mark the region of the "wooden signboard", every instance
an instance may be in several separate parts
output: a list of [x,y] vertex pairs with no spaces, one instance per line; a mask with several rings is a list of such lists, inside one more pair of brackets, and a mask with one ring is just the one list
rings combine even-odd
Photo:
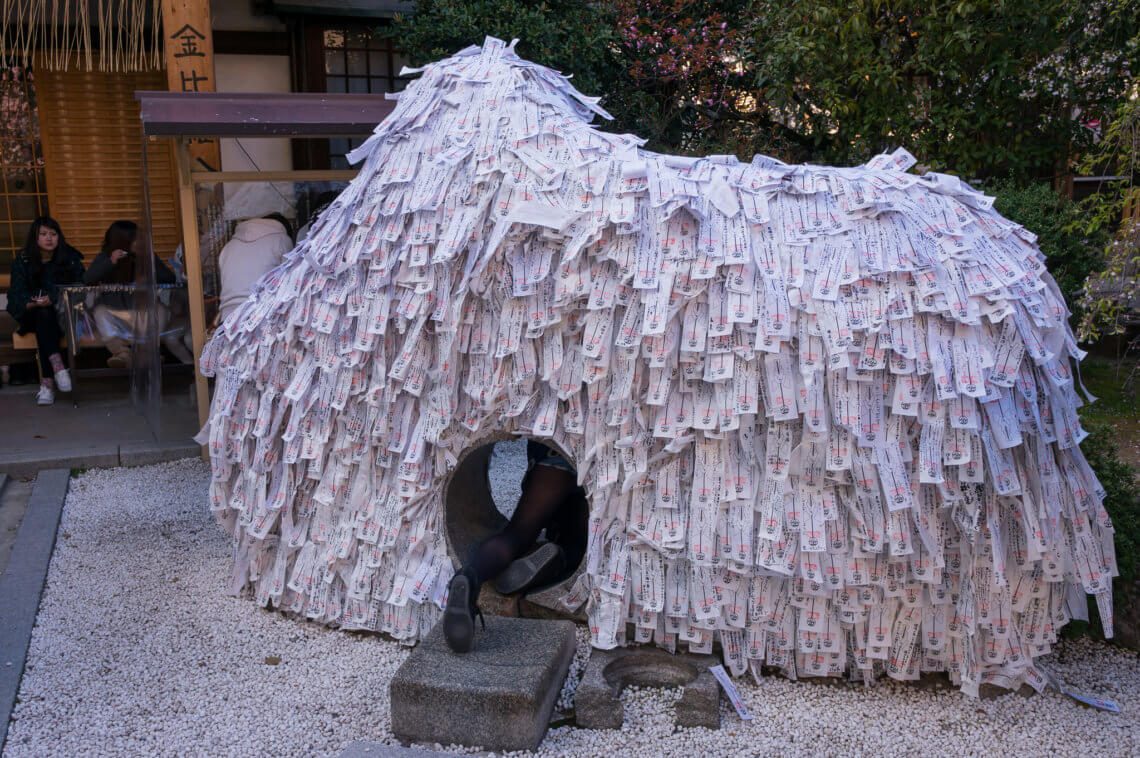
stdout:
[[[208,0],[163,0],[162,5],[168,87],[171,91],[194,92],[214,92],[216,87],[213,44]],[[194,171],[220,171],[220,151],[217,139],[192,138],[190,142],[190,155]]]

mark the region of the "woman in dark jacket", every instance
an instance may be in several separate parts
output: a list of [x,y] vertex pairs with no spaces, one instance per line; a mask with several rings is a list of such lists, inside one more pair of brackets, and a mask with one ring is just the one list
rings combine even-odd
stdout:
[[[112,223],[107,230],[100,251],[83,277],[86,285],[115,284],[136,284],[138,258],[143,247],[137,224],[127,220],[119,220]],[[119,368],[130,366],[130,343],[134,330],[134,302],[131,293],[102,293],[92,312],[96,327],[104,344],[112,354],[107,366]],[[176,280],[170,269],[152,252],[156,281],[160,283],[172,283]],[[163,311],[158,314],[161,330],[167,314]]]
[[59,224],[50,217],[42,216],[31,223],[24,247],[13,263],[7,301],[7,310],[19,324],[18,333],[35,332],[42,375],[41,386],[36,398],[39,405],[53,404],[55,385],[63,392],[71,392],[71,379],[60,354],[61,330],[55,307],[59,301],[59,286],[81,282],[85,274],[80,253],[67,244]]
[[[112,223],[107,230],[100,251],[84,276],[84,281],[87,285],[104,284],[134,284],[136,280],[136,265],[141,247],[137,224],[128,220],[120,220]],[[175,278],[170,269],[155,254],[153,258],[157,283],[163,284],[175,282]]]

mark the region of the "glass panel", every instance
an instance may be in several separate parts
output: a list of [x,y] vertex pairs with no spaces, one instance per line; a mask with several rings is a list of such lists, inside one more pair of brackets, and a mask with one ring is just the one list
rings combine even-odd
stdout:
[[409,60],[406,56],[394,51],[393,54],[393,64],[392,64],[394,80],[393,91],[402,91],[412,79],[409,78],[399,78],[398,74],[401,69],[409,64]]
[[46,186],[43,179],[37,114],[35,104],[34,79],[30,70],[20,66],[9,66],[0,71],[0,272],[7,272],[17,250],[22,246],[28,223],[47,209]]
[[8,206],[11,220],[15,223],[18,222],[25,222],[30,223],[39,215],[40,199],[37,195],[31,194],[25,195],[9,195],[8,200]]
[[[369,53],[369,72],[371,76],[376,77],[382,76],[386,77],[390,75],[388,68],[388,51],[373,51]],[[384,89],[386,90],[386,84]]]
[[369,27],[357,26],[349,29],[346,34],[346,43],[348,47],[362,49],[366,48],[372,35]]
[[35,193],[37,185],[36,180],[35,171],[29,168],[17,168],[9,167],[4,170],[6,188],[8,193]]
[[347,54],[347,70],[349,75],[363,76],[368,74],[367,67],[366,52],[351,50]]
[[0,158],[5,166],[32,166],[36,162],[34,144],[28,141],[20,140],[11,140],[0,138],[0,144],[2,144],[2,152]]
[[[323,38],[326,74],[325,91],[332,93],[371,94],[402,90],[407,82],[395,76],[407,59],[404,55],[394,54],[391,40],[383,36],[382,30],[369,23],[359,23],[326,30]],[[342,140],[329,140],[329,168],[337,169],[349,167],[343,156],[350,149]]]
[[343,75],[345,72],[344,53],[340,51],[325,51],[325,70],[326,74],[339,75]]

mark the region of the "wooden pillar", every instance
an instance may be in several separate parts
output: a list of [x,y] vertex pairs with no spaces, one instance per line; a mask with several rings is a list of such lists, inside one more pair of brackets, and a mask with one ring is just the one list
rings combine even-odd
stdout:
[[[192,92],[214,92],[216,87],[209,0],[162,0],[163,28],[168,86],[171,91]],[[193,138],[190,142],[190,157],[194,170],[218,171],[221,167],[219,142],[215,139]]]
[[[198,414],[199,428],[203,427],[208,417],[210,400],[207,379],[200,371],[199,362],[205,339],[206,327],[200,244],[200,234],[197,222],[196,204],[196,194],[190,170],[190,143],[183,138],[176,144],[176,161],[178,173],[178,193],[182,217],[185,221],[182,226],[184,259],[186,267],[188,297],[195,364],[194,368],[196,400]],[[207,456],[208,447],[203,446],[203,458]]]
[[[215,185],[215,192],[197,193],[190,172],[221,170],[220,147],[217,139],[195,137],[178,141],[177,149],[178,189],[195,365],[195,385],[199,425],[204,425],[209,413],[208,379],[200,373],[199,362],[206,335],[206,326],[200,234],[212,205],[220,207],[223,201],[220,184]],[[162,0],[164,44],[168,86],[171,91],[190,92],[216,92],[212,34],[209,0]],[[207,457],[208,447],[203,447],[203,458]]]

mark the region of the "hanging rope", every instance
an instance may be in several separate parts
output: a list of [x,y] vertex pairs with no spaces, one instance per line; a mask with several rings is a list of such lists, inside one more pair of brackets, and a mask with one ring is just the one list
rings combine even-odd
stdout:
[[161,31],[161,0],[1,0],[0,5],[0,67],[30,64],[33,56],[40,67],[50,70],[61,70],[73,65],[89,70],[123,72],[149,70],[161,67],[163,59],[163,39]]

